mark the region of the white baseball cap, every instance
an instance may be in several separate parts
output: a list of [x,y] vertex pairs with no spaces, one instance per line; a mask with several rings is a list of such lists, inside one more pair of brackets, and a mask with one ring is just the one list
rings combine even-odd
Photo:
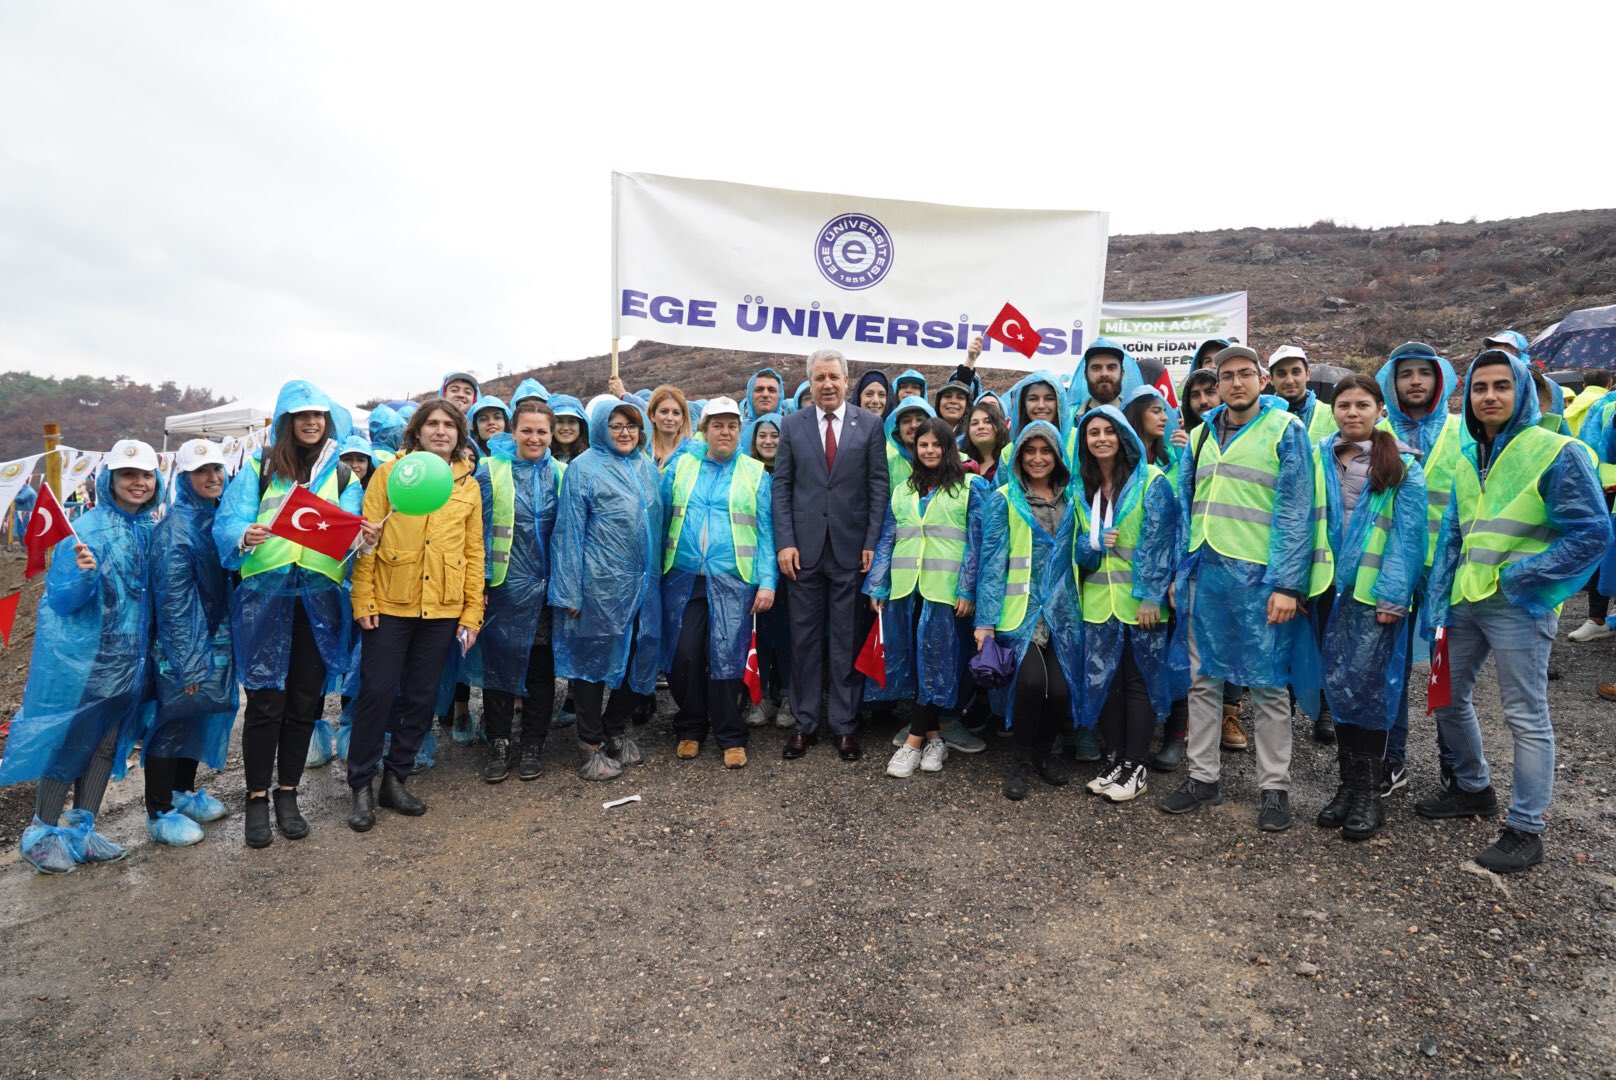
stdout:
[[152,446],[140,440],[127,439],[115,442],[104,460],[104,467],[113,470],[128,468],[139,469],[155,473],[159,471],[158,455]]
[[741,409],[734,399],[727,397],[719,397],[708,400],[702,412],[702,421],[715,416],[732,415],[738,418],[742,416]]
[[185,442],[177,451],[175,457],[176,469],[187,473],[209,465],[226,466],[222,445],[206,439],[195,439]]
[[1303,361],[1306,366],[1310,363],[1304,350],[1295,346],[1286,345],[1278,348],[1270,356],[1266,366],[1271,370],[1278,364],[1286,360],[1295,358]]

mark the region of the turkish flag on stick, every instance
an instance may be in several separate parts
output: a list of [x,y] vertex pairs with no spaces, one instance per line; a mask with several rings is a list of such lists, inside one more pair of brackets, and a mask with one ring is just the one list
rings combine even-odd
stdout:
[[755,621],[754,617],[750,643],[743,679],[753,705],[757,705],[761,702],[762,694],[761,678],[757,647]]
[[302,485],[297,483],[292,489],[268,529],[272,534],[309,548],[336,560],[344,559],[352,547],[363,522],[361,517],[347,512],[315,495]]
[[20,598],[20,591],[0,599],[0,638],[7,648],[9,645]]
[[50,485],[42,483],[35,507],[31,515],[25,537],[26,554],[25,578],[30,578],[46,568],[46,556],[53,546],[70,536],[76,536],[66,515]]
[[1451,681],[1445,628],[1437,628],[1431,651],[1427,716],[1439,708],[1451,705]]
[[1177,409],[1180,405],[1170,373],[1165,368],[1154,385],[1166,400],[1169,406]]
[[866,675],[884,689],[887,683],[885,662],[883,620],[879,612],[874,625],[855,662],[855,670]]
[[986,332],[988,337],[1001,342],[1029,359],[1033,357],[1042,340],[1041,334],[1030,328],[1030,322],[1015,308],[1008,301]]

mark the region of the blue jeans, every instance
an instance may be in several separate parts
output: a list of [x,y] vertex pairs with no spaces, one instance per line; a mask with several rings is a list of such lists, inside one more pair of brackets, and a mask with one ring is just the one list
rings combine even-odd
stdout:
[[1558,619],[1553,613],[1536,618],[1498,594],[1478,603],[1461,603],[1452,607],[1446,636],[1451,673],[1451,705],[1435,711],[1440,735],[1452,750],[1458,785],[1467,792],[1479,792],[1490,784],[1490,769],[1483,750],[1481,729],[1472,700],[1477,677],[1490,652],[1494,658],[1504,718],[1510,730],[1514,747],[1512,788],[1506,826],[1535,835],[1545,830],[1544,817],[1552,798],[1555,757],[1554,736],[1547,701],[1547,668]]
[[[1408,694],[1411,683],[1417,641],[1411,638],[1405,657],[1403,676],[1404,688],[1398,711],[1388,735],[1385,757],[1387,763],[1402,766],[1406,761],[1406,749],[1409,730],[1409,715]],[[1454,761],[1453,753],[1445,742],[1438,726],[1436,737],[1439,761],[1440,765],[1451,769]],[[1418,605],[1412,603],[1405,619],[1409,624],[1411,633],[1416,639],[1419,632],[1417,619]]]

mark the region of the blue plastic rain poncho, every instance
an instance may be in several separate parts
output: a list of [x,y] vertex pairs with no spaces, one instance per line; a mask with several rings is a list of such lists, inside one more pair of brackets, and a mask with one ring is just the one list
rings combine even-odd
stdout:
[[[1408,342],[1394,350],[1375,376],[1384,396],[1386,417],[1392,432],[1400,441],[1419,453],[1422,461],[1428,458],[1449,417],[1446,402],[1458,387],[1458,379],[1451,363],[1428,345],[1418,342]],[[1420,361],[1432,364],[1437,372],[1438,383],[1429,412],[1417,419],[1408,414],[1399,402],[1396,387],[1397,366],[1404,361]]]
[[1102,623],[1084,621],[1084,677],[1081,692],[1085,725],[1096,723],[1109,693],[1113,674],[1120,668],[1123,648],[1130,648],[1158,721],[1166,718],[1173,699],[1188,689],[1187,648],[1175,652],[1167,597],[1177,566],[1181,541],[1176,493],[1159,469],[1144,462],[1144,444],[1117,409],[1109,405],[1093,408],[1081,417],[1075,430],[1079,457],[1070,491],[1076,516],[1073,529],[1074,557],[1083,576],[1099,570],[1103,553],[1092,545],[1092,504],[1097,492],[1088,490],[1081,476],[1081,462],[1090,458],[1082,436],[1086,426],[1100,416],[1110,421],[1121,438],[1116,471],[1125,478],[1116,496],[1112,520],[1119,523],[1143,503],[1141,533],[1132,557],[1132,596],[1160,607],[1163,621],[1152,631],[1111,618]]
[[[783,376],[773,367],[764,367],[753,373],[748,380],[744,398],[740,403],[743,421],[751,421],[757,419],[759,415],[754,404],[753,395],[757,380],[761,376],[772,377],[776,385],[776,407],[766,412],[777,412],[782,402],[785,384]],[[693,416],[692,423],[697,422]]]
[[800,383],[787,407],[786,412],[794,412],[803,409],[810,396],[811,386],[809,382],[805,380]]
[[[1323,640],[1324,688],[1335,721],[1377,731],[1391,729],[1403,701],[1407,650],[1411,647],[1410,612],[1417,587],[1423,575],[1427,530],[1427,498],[1424,475],[1411,445],[1399,443],[1405,472],[1388,508],[1381,505],[1366,483],[1351,514],[1346,513],[1336,454],[1340,434],[1333,433],[1320,440],[1327,504],[1329,540],[1335,561],[1334,602]],[[1376,516],[1389,509],[1388,538],[1374,589],[1375,605],[1365,604],[1354,595],[1354,586]],[[1392,625],[1378,623],[1377,612],[1400,616]]]
[[1013,385],[1007,393],[1004,402],[1006,419],[1009,424],[1012,440],[1018,438],[1022,428],[1028,421],[1025,410],[1024,397],[1031,386],[1041,383],[1053,387],[1056,397],[1056,419],[1047,421],[1058,428],[1061,439],[1060,449],[1064,455],[1069,443],[1073,418],[1059,376],[1047,370],[1041,370],[1029,374]]
[[536,379],[529,377],[522,380],[518,385],[510,398],[510,404],[512,409],[526,399],[533,398],[544,403],[548,403],[550,399],[550,394],[544,385]]
[[[556,394],[550,399],[549,403],[555,418],[570,417],[576,418],[580,423],[580,442],[587,440],[588,434],[588,419],[581,401],[572,395]],[[566,464],[574,455],[554,441],[551,448],[552,455],[559,461]]]
[[[890,600],[891,568],[897,525],[889,500],[870,570],[861,591],[884,604],[882,615],[887,678],[886,688],[867,680],[865,697],[874,700],[909,700],[951,712],[960,706],[960,685],[969,654],[966,643],[975,648],[968,633],[962,635],[953,605],[925,599],[917,588],[906,596]],[[967,474],[967,536],[973,540],[981,536],[983,506],[993,492],[982,478]],[[981,544],[967,543],[959,574],[955,596],[975,604]],[[906,498],[913,493],[907,477],[893,493]],[[920,511],[923,515],[935,492],[927,492],[920,500]]]
[[911,368],[904,371],[892,380],[890,395],[891,403],[895,406],[901,387],[906,383],[917,386],[920,398],[929,400],[927,377],[916,369]]
[[[526,683],[529,653],[535,641],[549,641],[550,611],[546,605],[551,567],[550,542],[555,521],[562,470],[547,451],[534,462],[520,458],[513,436],[501,433],[490,440],[490,459],[511,462],[514,497],[514,520],[512,544],[503,584],[488,587],[484,626],[462,669],[469,684],[526,697],[529,693]],[[486,576],[491,583],[493,576],[493,520],[494,498],[490,461],[480,463],[475,474],[482,496]]]
[[[777,591],[778,572],[772,521],[772,477],[765,471],[757,492],[755,569],[756,585],[747,584],[739,575],[729,511],[730,488],[735,476],[735,457],[744,455],[743,443],[738,441],[735,454],[721,462],[709,458],[707,445],[693,442],[686,452],[701,462],[685,511],[674,561],[662,581],[662,669],[671,669],[684,613],[699,575],[705,575],[709,622],[708,660],[711,678],[721,680],[741,679],[744,675],[753,626],[752,605],[758,590]],[[663,474],[661,489],[663,521],[671,521],[675,470],[669,467]]]
[[486,457],[488,453],[487,445],[477,432],[477,417],[482,411],[491,409],[497,411],[505,420],[505,430],[509,430],[512,410],[500,398],[482,394],[473,405],[468,414],[468,425],[470,441],[474,444],[480,457]]
[[1163,436],[1163,450],[1171,460],[1151,462],[1162,469],[1177,490],[1178,455],[1171,438],[1181,427],[1181,411],[1170,404],[1163,393],[1155,386],[1147,384],[1136,388],[1124,397],[1121,407],[1125,413],[1134,403],[1143,399],[1154,399],[1160,402],[1167,415]]
[[1601,462],[1612,464],[1611,453],[1607,448],[1612,431],[1616,428],[1612,422],[1616,415],[1616,391],[1609,391],[1592,403],[1585,412],[1578,437],[1593,450]]
[[[1551,529],[1557,534],[1546,550],[1502,567],[1498,590],[1510,602],[1538,618],[1551,612],[1584,585],[1606,554],[1612,538],[1611,516],[1596,476],[1593,461],[1586,447],[1570,439],[1538,481]],[[1452,585],[1457,570],[1462,543],[1456,498],[1445,511],[1430,574],[1426,617],[1421,626],[1429,641],[1435,628],[1447,626]],[[1507,358],[1515,383],[1515,413],[1493,441],[1486,462],[1495,461],[1515,435],[1542,420],[1535,390],[1525,362],[1494,350],[1476,358],[1499,356]],[[1470,387],[1478,365],[1473,361],[1464,383],[1464,426],[1460,434],[1460,469],[1470,468],[1480,474],[1479,463],[1484,449],[1477,439],[1486,433],[1470,406]]]
[[14,500],[14,508],[13,529],[15,538],[20,539],[25,536],[31,511],[36,502],[37,496],[33,488],[26,483],[19,488]]
[[1074,415],[1081,415],[1095,407],[1087,380],[1087,366],[1090,357],[1097,353],[1112,353],[1121,355],[1122,377],[1121,386],[1114,403],[1120,407],[1134,390],[1146,384],[1136,360],[1118,343],[1106,337],[1099,337],[1086,348],[1072,375],[1067,403]]
[[[993,629],[1003,611],[1010,553],[1009,514],[1018,514],[1031,528],[1033,544],[1032,571],[1026,617],[1016,629],[996,632],[998,644],[1013,651],[1018,665],[1027,653],[1040,622],[1048,627],[1051,649],[1070,687],[1081,686],[1083,670],[1083,629],[1072,555],[1076,516],[1071,497],[1067,495],[1056,535],[1046,532],[1030,509],[1019,465],[1020,452],[1027,440],[1040,436],[1060,453],[1061,434],[1046,421],[1032,421],[1017,435],[1009,468],[1000,468],[999,479],[1005,482],[985,500],[982,510],[982,536],[975,627]],[[1080,723],[1082,695],[1074,690],[1070,695],[1073,725]],[[1013,726],[1013,694],[1004,694],[1006,720]]]
[[[216,503],[199,499],[192,486],[192,473],[179,472],[174,479],[175,501],[154,531],[151,572],[156,628],[153,653],[157,704],[155,723],[142,741],[143,762],[147,757],[196,759],[217,770],[224,767],[232,727],[241,702],[232,647],[230,616],[231,576],[221,567],[213,538]],[[195,694],[185,694],[185,687],[198,686]]]
[[[104,469],[96,475],[97,505],[74,522],[77,533],[56,544],[39,608],[28,680],[0,762],[0,786],[44,778],[67,782],[81,777],[101,741],[111,730],[119,733],[113,760],[113,779],[124,776],[129,750],[148,724],[151,708],[149,669],[153,607],[149,583],[155,512],[165,502],[160,474],[153,497],[133,514],[122,510],[112,496],[112,469]],[[78,569],[74,547],[80,541],[92,549],[98,568],[89,572]]]
[[[887,605],[881,616],[885,646],[886,682],[885,687],[866,677],[863,700],[870,702],[910,701],[915,697],[917,676],[916,659],[913,649],[915,616],[912,597]],[[913,450],[901,443],[898,433],[899,420],[907,414],[918,413],[928,418],[935,417],[935,410],[924,397],[911,396],[889,409],[884,425],[890,491],[896,491],[907,483],[914,459]]]
[[[1177,595],[1183,605],[1189,579],[1195,582],[1192,617],[1201,663],[1200,674],[1248,686],[1281,687],[1291,684],[1293,651],[1299,644],[1317,658],[1309,620],[1300,616],[1282,624],[1270,625],[1267,620],[1268,596],[1284,589],[1305,602],[1312,560],[1314,464],[1305,429],[1298,423],[1287,424],[1278,442],[1279,471],[1267,563],[1259,564],[1223,555],[1207,544],[1186,553],[1181,564]],[[1227,405],[1210,409],[1181,452],[1180,512],[1187,537],[1196,490],[1194,456],[1204,438],[1217,438]],[[1272,410],[1287,411],[1281,398],[1263,395],[1257,415],[1224,443],[1224,448],[1246,435],[1258,418]]]
[[[238,675],[246,689],[283,689],[289,664],[295,605],[301,599],[329,679],[347,672],[351,657],[351,607],[345,586],[293,564],[249,576],[233,592],[232,630]],[[247,529],[260,515],[262,448],[238,471],[227,488],[214,523],[214,541],[225,570],[239,571],[248,556],[240,546]],[[317,492],[339,463],[338,448],[348,435],[347,413],[309,382],[297,380],[284,384],[277,399],[270,442],[292,435],[283,429],[290,414],[314,408],[330,407],[333,429],[311,469],[309,488]],[[363,486],[350,480],[340,493],[338,505],[352,514],[362,514]]]
[[372,447],[397,453],[401,444],[406,423],[404,418],[397,410],[385,404],[380,404],[371,410],[368,420],[369,438]]
[[407,401],[396,407],[396,410],[401,420],[407,425],[409,420],[419,407],[419,403],[414,401]]
[[[644,446],[651,426],[638,402],[609,398],[597,404],[588,422],[592,447],[569,464],[560,497],[551,550],[552,562],[549,601],[555,611],[553,635],[556,676],[618,687],[625,682],[634,693],[652,693],[661,656],[661,556],[664,533],[659,474]],[[624,405],[634,408],[642,425],[641,446],[624,455],[612,444],[607,426],[614,410]]]
[[[352,434],[342,441],[339,451],[339,457],[355,454],[363,454],[369,459],[371,474],[382,465],[395,459],[395,453],[385,448],[376,446],[362,435]],[[368,473],[364,483],[368,483]]]

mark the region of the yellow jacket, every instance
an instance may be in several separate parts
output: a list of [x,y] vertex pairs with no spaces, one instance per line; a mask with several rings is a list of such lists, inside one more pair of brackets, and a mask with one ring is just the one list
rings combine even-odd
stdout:
[[1607,387],[1589,386],[1566,401],[1564,418],[1573,437],[1578,435],[1589,408],[1607,393]]
[[364,516],[372,522],[386,519],[375,551],[357,557],[352,576],[352,607],[355,618],[379,614],[410,618],[456,618],[461,626],[480,630],[484,613],[484,555],[481,494],[470,462],[461,459],[452,464],[454,487],[448,504],[424,517],[397,513],[387,517],[391,509],[386,482],[397,461],[382,464],[368,484],[363,505]]

